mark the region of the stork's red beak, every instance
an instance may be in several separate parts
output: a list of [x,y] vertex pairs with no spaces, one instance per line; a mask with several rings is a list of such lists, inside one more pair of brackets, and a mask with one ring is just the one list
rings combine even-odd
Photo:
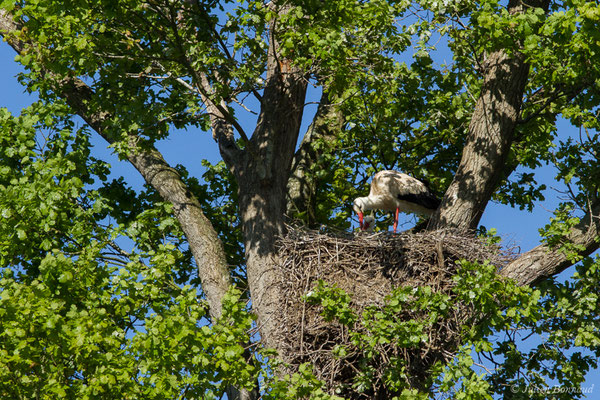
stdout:
[[365,230],[366,229],[364,225],[363,218],[363,213],[361,212],[358,213],[359,225],[361,230]]

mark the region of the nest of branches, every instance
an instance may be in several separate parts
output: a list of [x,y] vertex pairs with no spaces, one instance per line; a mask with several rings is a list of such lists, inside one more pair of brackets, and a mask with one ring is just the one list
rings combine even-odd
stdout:
[[[447,361],[452,358],[461,341],[461,326],[477,319],[476,311],[465,305],[455,307],[447,317],[430,326],[427,332],[428,340],[416,346],[405,348],[393,344],[379,346],[377,360],[369,359],[373,387],[366,391],[353,389],[353,380],[364,361],[360,351],[350,340],[349,330],[365,330],[360,326],[348,327],[338,322],[325,320],[320,306],[307,303],[304,296],[313,290],[319,280],[341,289],[351,296],[351,308],[358,315],[368,308],[381,307],[393,289],[401,286],[418,287],[428,286],[434,291],[452,295],[453,279],[458,267],[456,261],[465,259],[480,262],[489,261],[500,268],[512,258],[497,246],[488,245],[474,235],[444,230],[430,232],[393,234],[386,232],[373,234],[325,233],[299,228],[290,228],[286,236],[280,240],[282,288],[285,305],[282,310],[280,335],[278,340],[285,353],[284,359],[292,371],[305,362],[310,363],[316,376],[326,383],[327,392],[342,395],[347,398],[387,398],[393,395],[383,384],[384,371],[391,359],[401,359],[409,377],[406,385],[424,390],[423,383],[428,381],[428,370],[437,361]],[[396,317],[406,321],[427,318],[426,312],[406,310]],[[342,345],[346,350],[343,357],[333,355],[333,348]]]

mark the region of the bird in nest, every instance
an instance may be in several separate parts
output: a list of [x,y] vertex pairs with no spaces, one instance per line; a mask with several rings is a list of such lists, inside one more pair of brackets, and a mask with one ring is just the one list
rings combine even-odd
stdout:
[[440,204],[440,199],[431,192],[425,183],[406,174],[397,171],[389,170],[384,170],[375,174],[372,180],[370,188],[370,194],[366,197],[359,197],[354,200],[353,205],[353,209],[358,214],[360,229],[365,230],[372,226],[374,220],[370,220],[368,225],[365,224],[364,212],[368,210],[378,209],[388,211],[395,211],[394,223],[393,228],[395,234],[397,229],[399,212],[421,214],[429,216],[433,214]]

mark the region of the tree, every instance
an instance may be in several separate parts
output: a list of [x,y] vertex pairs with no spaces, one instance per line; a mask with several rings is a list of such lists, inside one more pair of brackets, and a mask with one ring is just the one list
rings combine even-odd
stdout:
[[[28,90],[37,92],[41,100],[17,117],[2,112],[2,267],[3,337],[3,392],[20,399],[53,393],[71,397],[192,397],[205,396],[256,397],[257,378],[266,361],[258,355],[244,301],[250,301],[262,347],[277,350],[277,316],[282,300],[277,283],[281,280],[276,242],[286,231],[286,218],[302,218],[311,226],[326,224],[348,229],[349,201],[374,170],[400,168],[428,181],[443,197],[442,205],[429,222],[429,229],[475,229],[490,200],[529,210],[544,195],[533,174],[519,170],[553,163],[570,193],[543,231],[542,242],[498,272],[516,283],[506,294],[518,303],[489,312],[501,319],[464,338],[466,346],[475,343],[489,351],[492,330],[509,330],[520,324],[538,332],[553,332],[553,353],[515,351],[510,340],[498,343],[506,357],[486,388],[500,393],[513,382],[523,383],[519,363],[529,355],[553,361],[551,369],[529,362],[524,369],[541,372],[531,382],[540,383],[543,376],[580,382],[585,371],[596,364],[586,355],[565,356],[558,350],[576,345],[598,352],[598,296],[590,289],[598,284],[598,261],[590,255],[598,248],[598,117],[600,7],[593,2],[499,1],[300,1],[244,2],[193,1],[61,2],[2,2],[0,31],[28,71],[19,78]],[[204,184],[181,166],[170,166],[155,145],[176,127],[212,132],[223,162],[208,166]],[[99,135],[140,173],[148,186],[137,194],[122,180],[107,181],[109,166],[92,156],[89,135]],[[307,368],[286,386],[276,379],[261,388],[274,396],[323,395]],[[323,88],[319,108],[297,151],[308,86]],[[451,376],[473,383],[482,380],[467,371],[469,355],[462,352],[453,370],[444,370],[445,390],[453,389]],[[586,134],[555,144],[559,115]],[[446,41],[453,55],[450,65],[435,65],[435,41]],[[580,261],[573,283],[558,284],[552,277]],[[482,301],[504,287],[492,283],[475,296]],[[247,109],[256,112],[255,125],[238,116]],[[122,237],[134,242],[132,251],[123,250]],[[494,283],[496,274],[485,269],[480,275]],[[191,264],[196,265],[198,281],[192,278]],[[86,123],[77,129],[74,115]],[[195,290],[201,290],[202,303],[197,303]],[[524,322],[510,322],[517,314]]]

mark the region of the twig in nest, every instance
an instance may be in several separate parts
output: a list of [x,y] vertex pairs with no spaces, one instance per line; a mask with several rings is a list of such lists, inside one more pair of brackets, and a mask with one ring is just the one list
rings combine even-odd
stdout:
[[444,265],[443,246],[443,240],[441,239],[437,242],[436,246],[438,266],[439,266],[440,270],[444,270]]

